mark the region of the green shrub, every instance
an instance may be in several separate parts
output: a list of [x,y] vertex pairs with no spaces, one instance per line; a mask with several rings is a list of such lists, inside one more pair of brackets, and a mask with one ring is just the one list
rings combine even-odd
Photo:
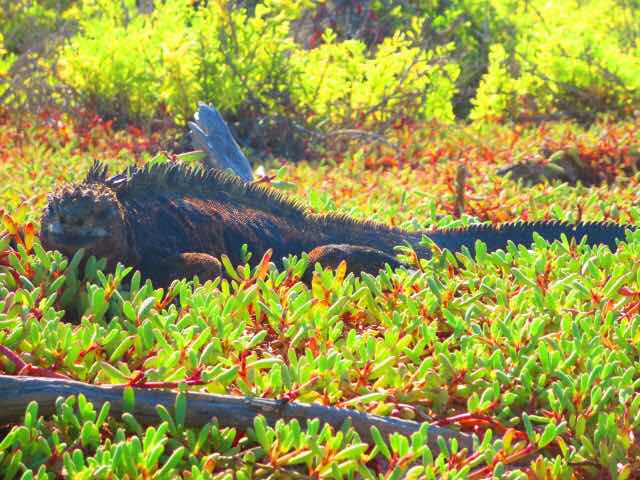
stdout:
[[[15,55],[7,51],[4,40],[4,36],[0,32],[0,77],[1,77],[7,74],[10,67],[15,60]],[[0,86],[0,93],[2,93],[2,90]]]
[[[134,0],[5,1],[0,16],[5,53],[0,55],[1,93],[10,79],[6,73],[18,55],[31,51],[18,81],[12,81],[12,97],[46,104],[54,94],[68,104],[91,109],[107,117],[117,117],[120,126],[129,121],[171,119],[182,125],[200,100],[214,103],[228,119],[239,121],[238,132],[250,141],[260,136],[270,139],[265,144],[298,142],[286,129],[298,125],[326,131],[347,126],[385,127],[397,116],[448,121],[469,116],[472,120],[540,115],[564,115],[588,122],[605,111],[621,116],[632,114],[639,99],[640,38],[635,20],[638,2],[560,0],[556,2],[499,0],[434,0],[419,2],[272,0],[197,2],[174,0],[157,2],[150,14]],[[77,31],[62,47],[59,40]],[[30,77],[32,70],[40,72],[37,82]]]
[[[158,87],[161,83],[162,72],[160,65],[165,48],[163,43],[159,43],[159,29],[154,29],[154,23],[158,21],[159,27],[166,18],[148,17],[138,15],[129,20],[128,8],[134,2],[112,2],[99,0],[85,3],[70,12],[78,21],[82,33],[75,37],[62,49],[59,66],[61,79],[82,93],[84,102],[102,113],[119,113],[125,117],[137,117],[144,112],[152,116],[159,103],[161,92]],[[166,13],[174,16],[175,22],[180,22],[186,11],[173,3]],[[166,20],[163,33],[170,33],[166,41],[172,42],[178,30],[167,29]],[[180,42],[189,45],[187,38],[180,38]],[[191,59],[183,55],[183,60],[187,65]]]
[[597,114],[610,111],[619,114],[629,114],[640,99],[640,79],[637,74],[640,67],[640,34],[634,26],[634,17],[637,13],[637,7],[612,0],[595,0],[580,2],[575,0],[516,2],[497,0],[492,2],[498,16],[512,24],[514,35],[512,41],[492,45],[488,71],[480,84],[471,117],[477,119],[500,116],[515,116],[525,113],[559,113],[586,120],[592,120]]
[[0,4],[0,32],[5,40],[5,47],[9,52],[20,54],[32,48],[58,29],[61,19],[60,14],[70,6],[71,0],[42,0],[38,1],[30,0],[19,0],[15,1],[3,0]]
[[347,40],[337,44],[330,30],[324,34],[325,43],[310,51],[299,50],[293,55],[292,63],[295,69],[300,71],[299,84],[294,93],[295,102],[322,117],[327,116],[335,123],[342,123],[348,119],[355,120],[358,114],[371,110],[373,120],[383,121],[393,117],[398,107],[413,108],[417,116],[449,122],[454,119],[451,100],[455,91],[455,81],[459,73],[459,66],[452,63],[439,64],[431,61],[435,58],[442,58],[453,49],[453,44],[426,51],[414,46],[408,34],[398,33],[382,42],[373,56],[367,56],[365,43],[358,40]]
[[[394,97],[384,102],[384,109],[398,107],[408,97],[420,116],[442,120],[452,120],[451,101],[459,68],[441,57],[452,49],[451,45],[428,50],[419,50],[410,32],[399,32],[387,39],[371,54],[360,40],[333,42],[330,31],[325,34],[326,43],[316,49],[306,50],[294,41],[291,24],[304,6],[303,1],[265,2],[256,5],[251,14],[244,8],[230,9],[226,2],[210,2],[209,6],[196,9],[182,1],[170,0],[160,5],[149,15],[139,14],[132,2],[109,2],[105,0],[84,1],[72,13],[79,22],[80,31],[61,52],[61,78],[82,94],[85,101],[102,113],[119,114],[127,118],[151,118],[164,108],[176,122],[184,122],[192,113],[199,99],[212,102],[226,114],[249,110],[272,114],[301,115],[305,112],[318,123],[330,119],[336,121],[352,120],[356,111],[376,110],[387,95]],[[368,120],[378,120],[382,115],[373,116]]]

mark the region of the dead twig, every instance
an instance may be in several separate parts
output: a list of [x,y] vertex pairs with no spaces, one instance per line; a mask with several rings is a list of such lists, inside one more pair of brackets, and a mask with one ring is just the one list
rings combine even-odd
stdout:
[[194,147],[202,149],[208,154],[204,163],[208,168],[229,169],[244,181],[253,181],[253,174],[251,164],[242,152],[231,133],[230,129],[217,109],[201,103],[195,115],[195,122],[188,122]]
[[458,166],[457,170],[456,181],[456,189],[455,210],[455,214],[456,218],[460,218],[464,214],[465,208],[465,195],[466,181],[469,174],[468,170],[462,161]]
[[[279,419],[289,421],[296,419],[303,422],[316,418],[338,430],[348,420],[364,441],[374,443],[369,429],[374,426],[378,428],[385,438],[394,432],[409,436],[420,429],[421,423],[390,417],[377,416],[353,410],[319,405],[249,397],[239,397],[193,392],[187,392],[188,405],[185,424],[190,427],[200,427],[217,417],[220,426],[235,428],[245,431],[252,426],[255,418],[261,414],[271,426]],[[38,402],[40,415],[49,416],[55,412],[56,398],[82,394],[98,411],[105,402],[110,402],[112,415],[121,415],[124,411],[122,388],[106,385],[93,385],[71,380],[59,379],[0,375],[0,425],[19,422],[23,418],[25,409],[32,400]],[[156,411],[156,405],[162,405],[172,412],[177,394],[173,391],[140,389],[134,388],[136,401],[133,413],[142,424],[153,425],[162,422]],[[446,441],[456,439],[460,448],[474,449],[471,435],[441,427],[429,426],[428,446],[435,452],[440,451],[436,438],[443,437]]]

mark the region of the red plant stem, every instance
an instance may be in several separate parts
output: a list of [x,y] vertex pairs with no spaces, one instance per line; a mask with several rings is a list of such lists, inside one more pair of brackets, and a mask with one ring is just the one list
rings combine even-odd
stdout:
[[13,363],[17,371],[16,375],[45,377],[49,378],[70,379],[71,378],[63,374],[58,373],[50,369],[34,366],[23,361],[18,354],[13,351],[6,346],[0,345],[0,352],[8,358],[11,363]]
[[303,391],[317,383],[320,378],[319,375],[313,375],[308,381],[300,385],[292,390],[288,392],[283,393],[280,397],[281,400],[290,401],[295,401],[300,395]]
[[22,370],[26,365],[26,364],[17,354],[7,347],[0,345],[0,353],[4,354],[14,365],[18,371]]
[[122,388],[131,387],[142,389],[172,389],[177,388],[182,385],[203,385],[206,383],[200,379],[187,379],[180,381],[170,381],[164,382],[160,381],[140,382],[135,381],[122,384],[99,384],[103,386]]
[[22,369],[28,365],[22,360],[18,354],[9,348],[4,346],[5,345],[0,345],[0,351],[4,356],[8,358],[11,363],[15,366],[18,371],[22,370]]
[[461,460],[458,460],[458,465],[462,467],[473,462],[474,461],[485,452],[477,451],[466,458]]
[[489,423],[499,428],[502,427],[503,429],[507,429],[498,422],[492,418],[486,415],[477,413],[465,413],[445,418],[434,422],[434,424],[441,426],[443,426],[455,423],[469,423],[472,421],[476,421],[480,422]]
[[[522,449],[503,459],[502,462],[506,465],[510,464],[534,453],[538,450],[535,444],[529,443]],[[491,475],[495,466],[499,460],[498,456],[495,456],[491,465],[478,469],[470,473],[467,478],[471,480],[484,478]]]

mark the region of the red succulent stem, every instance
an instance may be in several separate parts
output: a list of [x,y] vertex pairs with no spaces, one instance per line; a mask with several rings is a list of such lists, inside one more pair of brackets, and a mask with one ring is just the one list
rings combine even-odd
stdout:
[[491,465],[472,471],[467,478],[471,480],[479,479],[491,476],[496,464],[500,461],[505,465],[512,464],[518,460],[520,460],[535,453],[538,449],[536,445],[532,443],[529,443],[522,449],[504,458],[500,455],[496,455]]
[[0,352],[8,358],[11,363],[13,363],[17,371],[16,375],[21,376],[37,376],[50,378],[69,379],[71,378],[67,376],[56,372],[51,369],[47,368],[38,367],[23,361],[19,355],[12,350],[5,346],[0,345]]

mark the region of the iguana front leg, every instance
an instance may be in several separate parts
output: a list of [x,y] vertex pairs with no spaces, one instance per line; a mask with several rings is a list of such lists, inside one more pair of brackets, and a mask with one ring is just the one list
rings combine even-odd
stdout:
[[222,275],[222,266],[220,261],[211,255],[204,253],[187,252],[176,256],[158,260],[147,266],[143,270],[156,286],[160,286],[165,287],[169,286],[172,280],[184,278],[190,280],[196,275],[201,282],[214,279]]
[[[310,264],[302,279],[305,283],[310,284],[314,270],[313,266],[317,261],[325,268],[337,268],[342,261],[346,262],[348,271],[356,273],[365,272],[376,274],[388,264],[393,268],[399,267],[400,263],[393,257],[379,250],[363,246],[347,244],[328,244],[316,248],[309,252]],[[147,276],[152,279],[154,285],[166,287],[175,279],[185,278],[189,280],[195,276],[202,282],[221,276],[223,272],[221,262],[210,254],[190,252],[159,260],[143,269]]]
[[316,248],[309,252],[310,264],[303,277],[304,283],[309,283],[312,278],[315,262],[319,263],[325,268],[336,268],[344,260],[347,265],[347,271],[355,273],[367,272],[375,275],[388,264],[393,268],[398,268],[401,264],[394,257],[374,248],[356,245],[346,244],[328,244]]

